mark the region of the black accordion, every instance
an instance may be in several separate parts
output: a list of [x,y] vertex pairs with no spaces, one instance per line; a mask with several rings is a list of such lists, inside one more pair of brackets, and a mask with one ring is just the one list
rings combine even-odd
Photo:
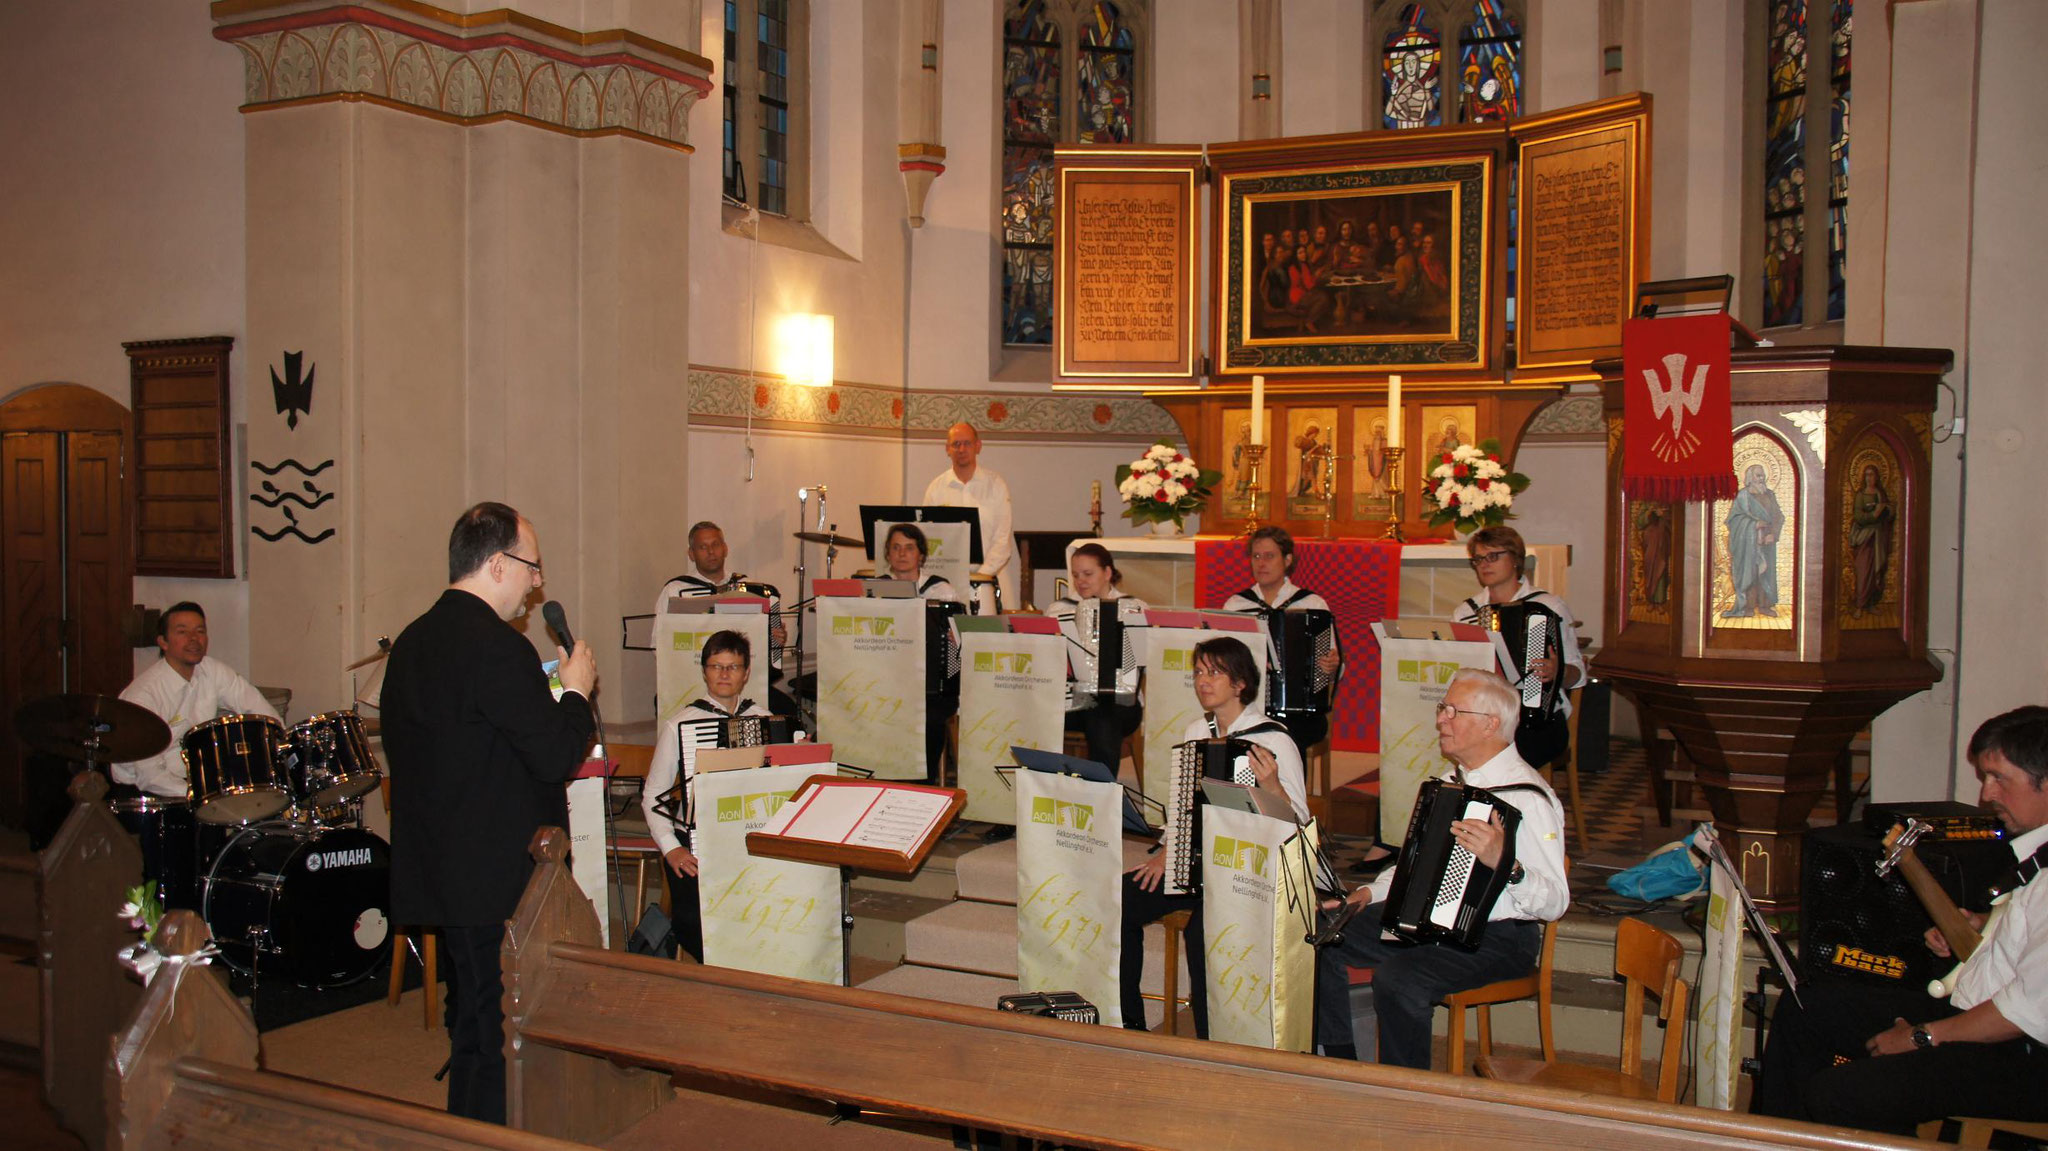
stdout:
[[1480,605],[1476,607],[1479,626],[1498,635],[1512,661],[1501,670],[1511,683],[1517,683],[1524,721],[1541,722],[1555,711],[1564,676],[1560,674],[1546,683],[1532,673],[1531,669],[1537,660],[1548,657],[1562,665],[1563,619],[1550,608],[1532,600]]
[[795,728],[791,717],[776,715],[772,716],[757,716],[685,718],[679,721],[679,732],[693,747],[701,749],[747,747],[790,743],[794,741]]
[[1164,894],[1195,894],[1200,892],[1202,871],[1200,864],[1202,834],[1200,809],[1204,802],[1200,781],[1205,779],[1229,781],[1247,785],[1257,782],[1247,760],[1254,744],[1244,739],[1227,737],[1189,740],[1174,747],[1161,849],[1166,855]]
[[1267,713],[1274,716],[1328,714],[1333,708],[1336,677],[1323,669],[1322,660],[1336,647],[1337,635],[1334,613],[1320,608],[1267,611],[1264,621],[1270,637],[1275,664],[1267,672]]
[[957,617],[968,614],[968,605],[956,601],[928,599],[925,603],[926,619],[926,665],[927,695],[957,707],[960,691],[961,663],[961,647],[953,622]]
[[1145,608],[1130,597],[1108,600],[1089,597],[1074,604],[1074,634],[1080,649],[1074,652],[1074,707],[1093,707],[1107,699],[1122,704],[1138,703],[1137,671],[1142,658],[1133,630],[1145,626]]
[[[1432,778],[1421,785],[1381,916],[1385,934],[1415,943],[1447,944],[1467,951],[1478,948],[1492,909],[1505,889],[1515,862],[1515,843],[1520,811],[1487,789]],[[1496,867],[1488,869],[1453,838],[1451,824],[1459,819],[1488,820],[1498,814],[1505,830],[1502,855]]]
[[1001,996],[997,1002],[997,1010],[1091,1024],[1100,1023],[1098,1008],[1077,993],[1069,991],[1012,993]]

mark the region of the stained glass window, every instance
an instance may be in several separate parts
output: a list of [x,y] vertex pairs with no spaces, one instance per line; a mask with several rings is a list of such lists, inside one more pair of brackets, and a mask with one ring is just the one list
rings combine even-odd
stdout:
[[1829,149],[1830,162],[1829,211],[1829,274],[1826,317],[1831,322],[1845,317],[1846,233],[1846,209],[1849,174],[1850,78],[1850,43],[1853,0],[1833,0],[1830,79],[1831,87]]
[[1078,85],[1077,140],[1090,143],[1125,143],[1133,139],[1132,94],[1135,58],[1133,33],[1122,20],[1118,5],[1107,0],[1097,0],[1082,27],[1076,67]]
[[787,214],[789,115],[788,0],[757,0],[757,60],[761,122],[760,143],[761,169],[757,183],[757,206],[766,213]]
[[726,196],[736,200],[746,199],[740,180],[736,149],[738,126],[739,95],[735,80],[737,72],[737,34],[738,12],[736,0],[726,0],[724,7],[724,22],[722,67],[723,117],[722,131],[723,163],[723,191]]
[[1763,324],[1768,327],[1801,324],[1804,318],[1805,193],[1805,129],[1807,74],[1807,0],[1770,0],[1771,26],[1767,51],[1764,189]]
[[1060,29],[1046,14],[1044,0],[1031,0],[1015,6],[1004,28],[1003,184],[1001,229],[1004,254],[1002,281],[1002,328],[1004,344],[1050,344],[1052,334],[1051,264],[1055,199],[1052,148],[1060,139],[1061,74]]
[[1521,32],[1500,0],[1475,0],[1472,6],[1472,18],[1463,35],[1460,50],[1460,119],[1465,122],[1498,122],[1520,115],[1521,65]]
[[1395,26],[1385,38],[1382,58],[1383,126],[1389,130],[1442,125],[1439,81],[1442,63],[1441,38],[1431,26],[1421,3],[1409,3],[1401,11]]

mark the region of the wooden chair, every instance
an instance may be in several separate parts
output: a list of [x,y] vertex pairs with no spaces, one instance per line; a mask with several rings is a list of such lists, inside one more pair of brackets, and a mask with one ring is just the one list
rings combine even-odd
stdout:
[[[387,1000],[387,1006],[397,1006],[402,995],[408,952],[422,965],[423,1027],[430,1031],[441,1024],[440,984],[438,978],[438,934],[429,928],[400,927],[393,933]],[[381,794],[387,813],[391,811],[390,778],[387,774],[381,781]]]
[[[1988,1148],[1994,1131],[2003,1131],[2042,1143],[2048,1142],[2048,1123],[2001,1119],[1957,1118],[1960,1128],[1957,1143],[1960,1147]],[[1930,1134],[1922,1138],[1934,1138]]]
[[1580,749],[1579,731],[1580,726],[1582,687],[1574,687],[1568,691],[1572,711],[1568,719],[1568,746],[1564,753],[1548,765],[1538,765],[1546,778],[1554,780],[1555,770],[1561,766],[1565,771],[1570,823],[1579,849],[1583,851],[1590,850],[1587,843],[1583,802],[1580,795],[1578,766]]
[[[1481,1058],[1493,1053],[1489,1006],[1534,997],[1537,1002],[1537,1018],[1543,1061],[1550,1062],[1556,1058],[1552,1024],[1552,991],[1558,920],[1545,922],[1538,966],[1530,974],[1447,995],[1441,1002],[1448,1010],[1448,1064],[1452,1075],[1467,1075],[1465,1010],[1475,1007],[1478,1021],[1478,1042]],[[1569,874],[1570,862],[1567,856],[1564,870]]]
[[[1164,1024],[1163,1034],[1177,1035],[1177,1014],[1179,1006],[1178,979],[1182,933],[1190,922],[1192,913],[1189,909],[1167,913],[1160,921],[1165,931],[1163,979]],[[1190,994],[1205,994],[1205,988],[1190,988]]]
[[[1684,949],[1674,937],[1636,918],[1625,918],[1618,924],[1615,970],[1626,980],[1619,1071],[1565,1062],[1495,1058],[1483,1053],[1476,1062],[1481,1077],[1519,1084],[1529,1084],[1669,1103],[1676,1102],[1689,987],[1679,974]],[[1666,1026],[1656,1083],[1641,1078],[1641,1031],[1645,992],[1659,998],[1658,1017]]]
[[[658,846],[651,835],[639,830],[637,818],[619,828],[606,845],[609,867],[623,878],[623,868],[630,865],[634,872],[634,901],[628,906],[627,920],[621,927],[622,937],[631,933],[645,909],[649,870],[653,870],[659,905],[667,912],[669,903],[668,888],[661,874],[663,863]],[[616,763],[613,779],[638,779],[644,782],[649,772],[653,753],[652,745],[614,743],[608,746],[608,754]],[[607,803],[611,799],[607,789]]]

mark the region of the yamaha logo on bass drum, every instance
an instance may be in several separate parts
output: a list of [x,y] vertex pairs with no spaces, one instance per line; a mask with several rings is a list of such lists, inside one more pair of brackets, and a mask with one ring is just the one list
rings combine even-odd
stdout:
[[360,848],[308,853],[305,865],[308,871],[368,865],[372,860],[372,851],[366,847]]

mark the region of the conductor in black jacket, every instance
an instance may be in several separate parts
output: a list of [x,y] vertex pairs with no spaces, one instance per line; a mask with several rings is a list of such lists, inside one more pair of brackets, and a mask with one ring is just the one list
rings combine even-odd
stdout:
[[533,867],[527,851],[534,831],[544,825],[567,826],[564,784],[583,759],[595,725],[589,699],[597,675],[587,643],[559,653],[563,697],[554,701],[536,649],[510,623],[544,582],[534,526],[507,505],[486,501],[461,514],[449,541],[450,585],[434,606],[400,633],[389,658],[382,698],[383,737],[392,779],[392,902],[398,923],[438,927],[452,970],[449,1016],[451,1051],[448,1112],[503,1124],[506,1101],[500,949],[505,929]]

